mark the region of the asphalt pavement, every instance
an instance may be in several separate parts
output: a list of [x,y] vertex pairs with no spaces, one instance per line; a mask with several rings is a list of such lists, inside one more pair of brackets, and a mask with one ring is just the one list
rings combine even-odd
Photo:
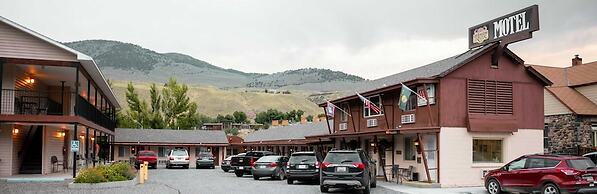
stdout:
[[[0,193],[22,193],[26,194],[35,193],[69,193],[98,194],[102,193],[109,194],[117,194],[121,193],[130,194],[171,194],[179,194],[177,193],[189,194],[290,194],[321,193],[317,182],[296,182],[292,185],[288,185],[286,181],[274,180],[263,178],[259,180],[253,180],[252,176],[248,175],[239,178],[232,173],[228,173],[224,172],[220,169],[151,169],[148,182],[142,185],[137,185],[133,187],[127,187],[110,189],[98,190],[69,189],[65,183],[0,183]],[[377,194],[387,194],[396,192],[380,187],[372,188],[372,193]],[[359,193],[361,192],[346,190],[331,190],[330,193]]]

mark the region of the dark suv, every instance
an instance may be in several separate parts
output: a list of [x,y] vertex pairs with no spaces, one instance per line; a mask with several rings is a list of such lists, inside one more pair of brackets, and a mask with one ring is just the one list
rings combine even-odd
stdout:
[[251,174],[251,170],[255,163],[258,159],[264,156],[274,155],[274,153],[269,151],[249,151],[251,152],[247,152],[244,156],[237,155],[239,156],[233,156],[231,159],[230,164],[232,169],[234,169],[235,174],[237,177],[241,177],[246,174]]
[[546,155],[534,154],[536,155],[526,155],[516,159],[501,168],[488,172],[484,178],[487,191],[492,194],[497,194],[503,191],[512,192],[553,194],[568,193],[597,193],[596,181],[597,175],[597,169],[595,169],[595,165],[589,158],[576,156]]
[[308,180],[319,180],[320,171],[319,172],[322,159],[321,155],[317,152],[310,151],[312,152],[296,152],[292,154],[287,165],[287,183],[292,185],[294,180],[301,180],[299,181]]
[[332,150],[327,155],[321,165],[320,182],[320,188],[321,192],[328,192],[329,187],[330,188],[362,189],[364,194],[370,194],[370,188],[376,187],[376,173],[375,164],[367,155],[363,150]]

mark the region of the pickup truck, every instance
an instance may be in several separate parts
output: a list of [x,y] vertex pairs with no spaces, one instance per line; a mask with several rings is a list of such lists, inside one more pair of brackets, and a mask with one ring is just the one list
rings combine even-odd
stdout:
[[237,177],[241,177],[246,174],[251,174],[251,169],[257,160],[263,156],[274,155],[274,153],[269,151],[249,151],[251,152],[247,152],[244,156],[236,156],[232,157],[230,163],[231,167],[234,171]]
[[135,162],[135,167],[138,168],[139,168],[140,164],[144,162],[148,162],[149,168],[157,169],[157,163],[158,159],[157,155],[154,151],[146,150],[142,150],[137,153],[137,156]]

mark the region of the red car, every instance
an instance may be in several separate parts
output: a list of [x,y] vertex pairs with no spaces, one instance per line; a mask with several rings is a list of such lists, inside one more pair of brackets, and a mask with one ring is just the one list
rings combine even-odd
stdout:
[[525,155],[511,162],[499,169],[493,170],[487,173],[484,178],[487,191],[492,194],[496,194],[504,192],[537,193],[549,194],[572,193],[597,193],[597,169],[595,169],[595,165],[589,158],[576,156],[546,155]]
[[138,168],[139,168],[140,164],[146,161],[147,163],[148,161],[149,168],[157,169],[157,163],[158,159],[157,155],[154,151],[146,150],[141,150],[143,151],[139,151],[136,158],[135,167]]

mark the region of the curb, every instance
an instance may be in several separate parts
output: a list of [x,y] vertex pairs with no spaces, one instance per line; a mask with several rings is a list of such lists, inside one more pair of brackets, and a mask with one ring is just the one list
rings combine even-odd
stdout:
[[0,182],[5,183],[58,183],[62,182],[67,183],[67,182],[71,182],[74,180],[71,178],[0,178]]
[[138,178],[136,176],[134,179],[125,181],[110,182],[100,183],[76,183],[72,182],[68,184],[68,188],[71,189],[105,189],[110,188],[129,187],[134,186],[138,183]]

